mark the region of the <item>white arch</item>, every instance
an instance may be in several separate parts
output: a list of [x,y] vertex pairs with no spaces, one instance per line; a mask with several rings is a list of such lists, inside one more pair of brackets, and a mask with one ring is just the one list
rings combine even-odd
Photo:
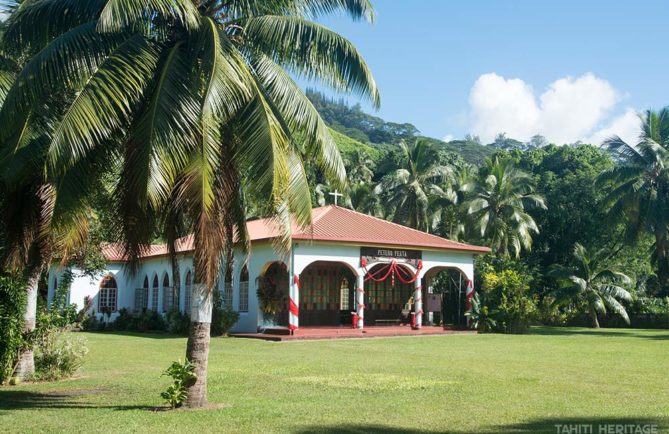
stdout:
[[321,263],[338,264],[343,266],[350,270],[354,277],[357,277],[359,273],[362,268],[352,266],[349,262],[344,260],[320,259],[315,259],[303,265],[300,272],[295,271],[295,274],[299,275],[303,273],[306,269],[315,264],[320,262]]
[[449,270],[456,270],[462,274],[465,278],[470,280],[473,279],[473,275],[469,276],[465,267],[454,265],[447,264],[441,265],[435,264],[426,269],[425,268],[421,270],[420,278],[425,278],[432,271],[433,277],[437,274],[442,271]]

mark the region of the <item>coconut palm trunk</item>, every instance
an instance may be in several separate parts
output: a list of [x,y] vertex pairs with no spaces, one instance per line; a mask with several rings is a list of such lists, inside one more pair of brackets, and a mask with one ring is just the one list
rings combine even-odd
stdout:
[[190,361],[195,367],[194,372],[197,376],[195,380],[187,386],[187,400],[186,405],[189,407],[203,407],[207,405],[207,380],[208,358],[210,346],[210,335],[212,312],[212,300],[213,288],[209,288],[202,284],[194,285],[193,296],[193,301],[191,311],[191,320],[186,352],[186,359]]
[[[24,333],[30,333],[34,331],[36,327],[36,314],[37,306],[38,286],[42,268],[36,267],[27,280],[26,290],[28,295],[24,315]],[[33,376],[35,372],[34,353],[32,346],[28,346],[21,351],[17,365],[15,369],[14,375],[22,380],[26,380]]]
[[591,324],[592,328],[599,329],[600,327],[596,310],[595,311],[594,307],[590,309]]

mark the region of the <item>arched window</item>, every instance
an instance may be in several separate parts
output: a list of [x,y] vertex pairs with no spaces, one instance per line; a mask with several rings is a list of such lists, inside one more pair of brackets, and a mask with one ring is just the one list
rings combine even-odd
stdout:
[[248,312],[249,296],[249,276],[248,269],[246,265],[244,265],[240,273],[239,292],[239,312]]
[[149,284],[149,280],[148,276],[145,276],[142,288],[136,289],[135,294],[135,310],[140,311],[145,311],[148,307]]
[[116,281],[112,275],[108,275],[101,281],[98,299],[98,312],[115,312],[117,309],[117,296],[118,290]]
[[163,287],[163,312],[167,312],[171,308],[173,295],[172,288],[170,287],[169,276],[167,273],[164,273],[162,285]]
[[226,265],[226,269],[224,281],[224,285],[222,297],[222,301],[223,305],[232,308],[233,298],[233,279],[232,270]]
[[190,312],[192,293],[192,274],[190,270],[189,270],[186,275],[185,282],[185,313],[189,314]]
[[153,310],[156,311],[158,310],[158,304],[159,298],[158,294],[159,290],[159,282],[158,277],[159,276],[155,275],[154,276],[152,284],[152,294],[151,301],[152,301],[151,305]]

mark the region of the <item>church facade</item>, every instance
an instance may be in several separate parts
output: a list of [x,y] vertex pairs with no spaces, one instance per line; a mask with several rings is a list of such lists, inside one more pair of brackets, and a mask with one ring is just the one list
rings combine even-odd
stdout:
[[[312,210],[312,225],[306,228],[292,227],[292,248],[285,257],[277,255],[272,242],[280,234],[270,219],[248,221],[247,226],[252,248],[247,257],[236,247],[230,275],[225,275],[226,266],[222,267],[218,285],[222,302],[239,313],[239,319],[231,331],[254,333],[267,327],[284,327],[291,331],[304,327],[329,326],[363,327],[398,321],[409,313],[413,327],[420,328],[428,318],[424,301],[431,291],[431,282],[440,271],[455,270],[461,274],[465,289],[464,298],[466,302],[473,295],[474,255],[489,252],[488,248],[455,242],[344,208],[332,205]],[[142,258],[139,270],[133,277],[124,272],[124,263],[119,246],[107,245],[103,252],[108,262],[104,273],[98,278],[76,277],[70,286],[69,301],[81,308],[87,304],[97,314],[108,313],[113,320],[119,309],[167,311],[174,308],[189,313],[193,307],[193,247],[191,238],[185,237],[177,242],[179,281],[176,285],[171,262],[165,245],[152,245]],[[48,295],[51,300],[63,270],[54,264],[48,272]],[[262,311],[264,294],[279,294],[277,312],[270,315]]]

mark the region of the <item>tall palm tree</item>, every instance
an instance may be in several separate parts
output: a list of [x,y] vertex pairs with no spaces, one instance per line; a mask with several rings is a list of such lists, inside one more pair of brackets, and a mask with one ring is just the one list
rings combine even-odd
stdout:
[[[38,285],[42,273],[50,262],[54,251],[58,251],[60,259],[65,261],[86,242],[89,226],[89,211],[88,198],[93,184],[82,190],[83,196],[77,197],[72,196],[72,186],[80,172],[81,167],[74,167],[69,176],[59,178],[62,193],[57,197],[54,173],[41,171],[33,163],[40,159],[35,156],[48,144],[47,124],[36,122],[23,129],[19,148],[9,160],[5,147],[0,147],[0,228],[0,268],[17,276],[25,282],[28,301],[24,312],[24,332],[29,333],[35,329]],[[25,61],[25,56],[15,56],[0,47],[0,105],[1,107]],[[34,359],[32,346],[21,351],[14,375],[22,379],[30,378],[34,373]],[[0,22],[0,40],[3,36],[5,24]],[[44,106],[34,110],[44,114]]]
[[628,242],[635,241],[642,233],[651,233],[655,240],[652,259],[656,263],[658,280],[662,286],[669,284],[669,106],[657,112],[649,110],[640,115],[641,123],[641,134],[635,146],[627,143],[616,135],[603,143],[619,158],[619,164],[599,177],[600,185],[612,184],[612,188],[605,197],[604,202],[611,207],[610,214],[614,217],[622,217],[626,218],[625,237]]
[[539,230],[533,218],[525,211],[532,206],[546,209],[543,197],[534,193],[535,188],[532,178],[526,173],[514,167],[510,161],[496,158],[487,161],[484,170],[484,175],[479,179],[464,186],[463,190],[471,196],[464,205],[470,219],[469,223],[479,236],[487,240],[498,255],[508,255],[512,252],[517,258],[520,254],[521,249],[531,250],[532,234],[537,234]]
[[435,149],[426,141],[422,139],[418,139],[410,145],[401,141],[399,145],[403,156],[402,167],[387,175],[375,188],[375,193],[382,196],[387,201],[393,221],[420,230],[427,231],[431,230],[429,205],[431,190],[439,187],[440,184],[452,177],[452,171],[450,167],[440,165]]
[[430,208],[432,215],[432,227],[434,232],[453,240],[460,240],[465,233],[466,228],[465,223],[467,219],[466,211],[461,205],[466,201],[466,194],[465,187],[474,180],[474,166],[465,165],[456,171],[455,175],[451,181],[443,186],[432,190],[432,196],[430,202]]
[[587,307],[593,328],[599,328],[598,314],[606,314],[607,308],[620,316],[629,324],[629,318],[625,308],[619,301],[628,302],[632,300],[630,293],[621,286],[631,283],[631,279],[625,274],[605,267],[602,258],[606,257],[603,251],[597,252],[593,257],[581,244],[576,243],[573,251],[574,267],[567,267],[560,265],[554,265],[548,274],[560,282],[560,288],[553,293],[556,303],[562,305],[572,303],[584,303]]
[[[311,203],[301,155],[315,161],[332,181],[344,184],[345,168],[328,129],[308,99],[286,71],[308,79],[316,79],[340,91],[355,92],[379,105],[379,94],[367,65],[351,42],[309,19],[341,10],[354,19],[373,20],[374,12],[368,0],[46,0],[21,2],[9,18],[2,47],[18,55],[33,55],[8,92],[0,114],[0,144],[11,160],[21,148],[23,128],[45,118],[37,108],[48,106],[49,141],[37,155],[44,156],[43,167],[58,179],[76,167],[100,160],[108,162],[100,172],[88,171],[78,179],[81,189],[102,173],[111,172],[117,175],[115,207],[131,272],[136,269],[138,260],[161,216],[172,215],[194,234],[194,299],[186,357],[194,363],[197,380],[188,387],[188,406],[205,406],[212,293],[225,251],[232,243],[231,223],[238,238],[245,241],[244,194],[265,198],[264,214],[275,216],[285,229],[279,245],[285,250],[289,244],[290,214],[303,226],[310,222]],[[173,238],[179,235],[177,230],[165,230]],[[54,99],[63,102],[54,108]]]

